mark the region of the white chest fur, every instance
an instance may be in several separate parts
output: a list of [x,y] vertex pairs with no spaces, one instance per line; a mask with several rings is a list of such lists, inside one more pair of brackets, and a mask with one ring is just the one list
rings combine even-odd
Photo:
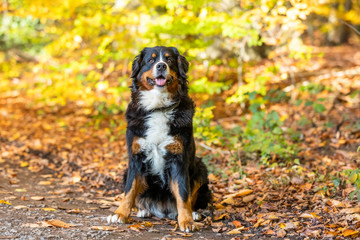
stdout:
[[[174,138],[168,134],[170,130],[168,124],[172,117],[172,111],[163,112],[161,111],[155,111],[150,114],[145,123],[146,129],[145,138],[138,139],[137,141],[141,148],[141,151],[145,152],[146,156],[146,161],[151,164],[151,174],[158,175],[163,178],[165,163],[164,156],[166,153],[165,147],[170,144],[174,142]],[[169,106],[174,103],[171,101],[169,93],[167,92],[165,88],[161,88],[155,87],[154,89],[147,91],[142,91],[140,94],[140,102],[141,106],[147,110],[151,110]]]
[[141,146],[141,150],[145,153],[147,157],[145,161],[151,162],[151,174],[158,175],[163,178],[165,163],[164,156],[166,153],[165,147],[170,144],[174,142],[174,138],[169,135],[169,128],[168,123],[172,116],[172,111],[166,112],[162,112],[160,111],[151,113],[145,124],[147,128],[145,138],[141,138],[136,142]]

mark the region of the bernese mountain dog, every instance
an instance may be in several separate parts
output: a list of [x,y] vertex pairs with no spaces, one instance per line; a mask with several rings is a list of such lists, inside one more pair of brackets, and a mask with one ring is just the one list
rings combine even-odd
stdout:
[[126,223],[131,212],[131,208],[136,204],[138,217],[149,217],[154,215],[160,218],[166,217],[178,220],[180,230],[188,232],[197,230],[194,220],[198,220],[201,216],[195,210],[202,208],[206,208],[211,200],[211,193],[208,187],[208,173],[205,165],[200,158],[195,157],[195,145],[193,135],[193,126],[194,104],[188,93],[187,73],[189,64],[185,57],[179,54],[178,50],[174,47],[157,46],[152,48],[144,48],[139,55],[135,57],[132,66],[132,72],[131,101],[126,112],[127,126],[126,136],[129,161],[128,168],[124,177],[124,185],[125,195],[114,215],[110,215],[107,219],[109,223]]

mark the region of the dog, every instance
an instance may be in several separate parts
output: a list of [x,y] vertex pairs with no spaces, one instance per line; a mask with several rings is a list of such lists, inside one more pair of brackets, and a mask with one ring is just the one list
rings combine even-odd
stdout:
[[131,101],[128,106],[126,113],[127,126],[126,137],[129,160],[128,168],[124,177],[124,184],[125,195],[114,215],[110,215],[107,219],[109,223],[126,223],[135,202],[138,209],[137,217],[149,217],[154,215],[160,218],[167,218],[177,219],[180,230],[188,232],[198,230],[193,220],[199,220],[200,216],[195,210],[206,208],[211,201],[211,193],[208,187],[208,173],[205,165],[200,158],[195,157],[195,144],[193,134],[193,126],[194,104],[188,93],[188,84],[187,75],[189,64],[185,57],[179,54],[178,50],[174,47],[157,46],[150,48],[144,48],[134,60],[132,66],[132,72]]

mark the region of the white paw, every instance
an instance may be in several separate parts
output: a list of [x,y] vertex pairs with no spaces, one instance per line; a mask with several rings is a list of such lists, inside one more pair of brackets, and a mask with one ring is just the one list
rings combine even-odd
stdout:
[[150,211],[149,211],[145,209],[141,209],[143,210],[138,210],[137,215],[137,217],[151,217],[151,215]]
[[196,212],[192,212],[192,216],[194,221],[200,221],[201,219],[201,215],[200,214]]
[[107,217],[107,221],[109,224],[112,223],[125,223],[124,219],[119,217],[117,214],[113,214],[115,215],[110,215]]

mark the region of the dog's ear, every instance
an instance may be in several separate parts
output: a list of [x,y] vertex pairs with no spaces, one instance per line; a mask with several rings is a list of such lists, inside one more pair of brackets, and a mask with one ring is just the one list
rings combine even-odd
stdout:
[[132,72],[130,77],[133,79],[131,88],[135,90],[137,90],[137,86],[136,81],[137,75],[139,74],[142,64],[143,59],[147,48],[144,48],[140,53],[140,54],[136,56],[132,64]]
[[180,75],[183,79],[187,79],[187,76],[186,75],[188,71],[189,67],[189,63],[184,56],[180,55],[179,55],[177,60],[178,64],[179,73]]
[[131,78],[135,79],[137,76],[141,68],[142,61],[145,54],[146,48],[144,48],[140,53],[140,54],[136,56],[132,64],[132,71]]
[[186,73],[188,72],[189,67],[189,63],[184,56],[180,55],[179,51],[175,47],[171,47],[171,48],[174,52],[174,53],[178,55],[177,61],[178,65],[179,73],[182,79],[187,79]]

